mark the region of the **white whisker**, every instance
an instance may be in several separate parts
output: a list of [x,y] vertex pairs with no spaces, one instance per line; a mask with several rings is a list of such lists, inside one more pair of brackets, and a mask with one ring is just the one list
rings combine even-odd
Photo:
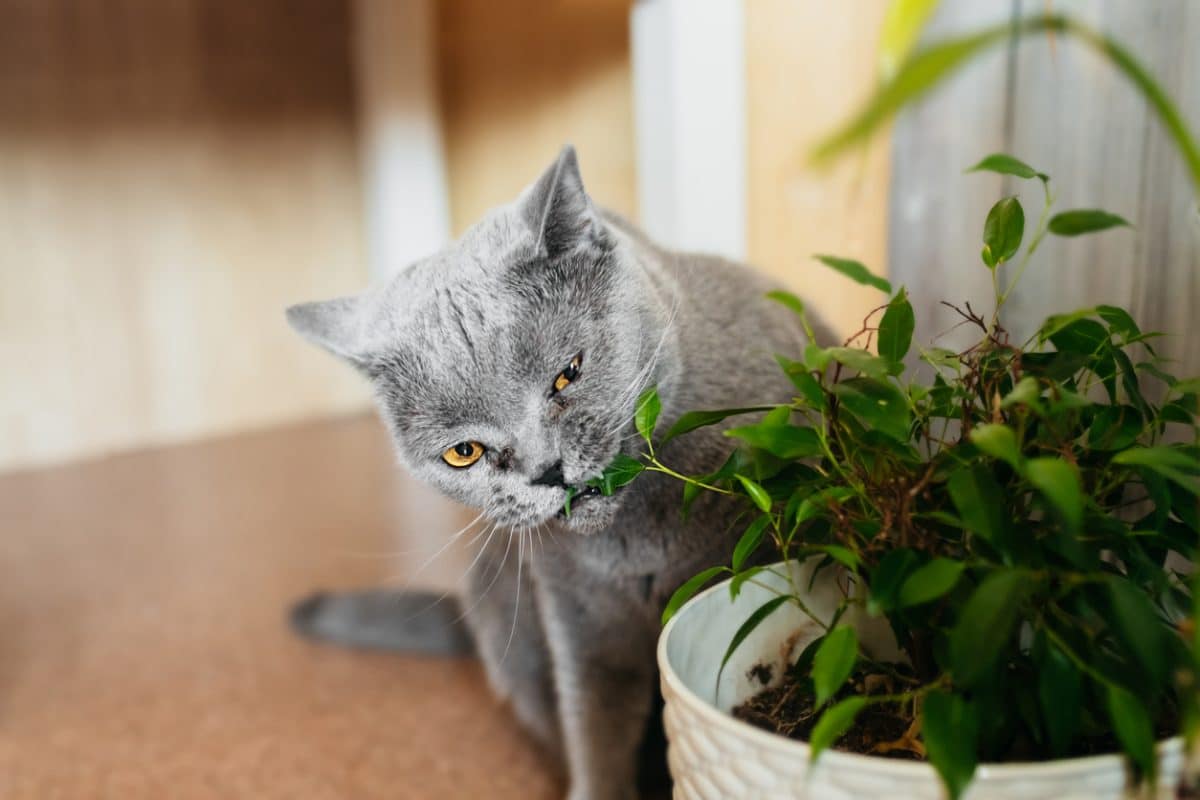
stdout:
[[[401,550],[371,551],[349,550],[339,551],[337,555],[348,558],[379,559],[391,559],[424,553],[424,548],[414,547]],[[481,512],[458,532],[451,535],[450,540],[452,541],[478,522],[483,517],[485,512]],[[442,551],[440,550],[433,555],[434,559]],[[449,545],[449,541],[442,549]]]
[[448,548],[461,536],[479,521],[484,516],[482,511],[474,519],[456,533],[450,536],[446,542],[411,574],[411,577],[416,577]]
[[510,632],[505,648],[500,660],[501,664],[505,661],[513,640],[518,622],[521,590],[522,568],[522,559],[524,548],[525,528],[518,533],[518,567],[516,588],[512,626]]
[[[428,611],[457,591],[457,587],[452,587],[442,592],[438,597],[409,616],[402,622],[406,622]],[[459,586],[463,585],[470,573],[485,551],[492,535],[488,533],[488,538],[464,572],[459,582]],[[497,527],[497,523],[493,523],[476,534],[466,546],[470,547],[484,534],[490,531],[494,533]],[[462,615],[457,618],[461,619]]]
[[662,348],[673,329],[681,302],[680,295],[676,294],[661,335],[647,362],[639,369],[630,385],[618,395],[618,400],[615,404],[617,424],[605,433],[611,435],[629,423],[634,409],[626,410],[626,406],[635,401],[649,385],[662,352]]
[[[500,562],[496,570],[489,583],[482,593],[472,602],[470,606],[464,609],[455,620],[455,622],[460,621],[473,611],[490,591],[498,579],[506,563],[509,552],[511,548],[512,536],[512,531],[508,530],[509,534],[505,549]],[[488,539],[484,544],[483,548],[486,549],[491,540],[491,534]],[[497,525],[495,531],[501,530]]]

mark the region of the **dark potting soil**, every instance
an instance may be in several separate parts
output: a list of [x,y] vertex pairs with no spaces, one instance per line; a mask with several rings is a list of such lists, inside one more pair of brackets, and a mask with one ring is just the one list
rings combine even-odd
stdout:
[[[777,686],[767,686],[731,711],[734,716],[757,727],[792,739],[807,741],[825,708],[846,697],[862,694],[894,694],[897,688],[887,678],[856,673],[841,692],[820,709],[814,708],[815,696],[810,679],[797,679],[790,670]],[[871,703],[860,712],[851,728],[835,743],[833,749],[906,760],[925,760],[919,732],[913,731],[913,711],[911,703],[880,703]],[[1113,733],[1105,733],[1077,741],[1076,746],[1066,757],[1075,757],[1119,752],[1122,748]],[[1031,761],[1050,760],[1050,756],[1033,748],[1028,742],[1014,742],[1004,761]],[[1163,739],[1177,734],[1180,728],[1178,715],[1171,714],[1156,725],[1156,738]],[[747,674],[762,685],[770,682],[773,672],[769,666],[756,665]],[[896,665],[901,673],[907,668],[902,665]]]
[[[731,711],[735,717],[765,730],[798,740],[807,741],[824,708],[814,709],[815,697],[810,680],[797,680],[789,671],[778,686],[767,686]],[[899,743],[912,722],[904,718],[896,704],[880,703],[868,706],[860,713],[851,729],[837,741],[837,749],[908,759],[921,759],[920,754],[900,747],[888,747],[889,743]],[[750,677],[764,684],[770,680],[771,668],[758,665],[750,670]],[[833,701],[859,692],[852,689],[841,693]]]

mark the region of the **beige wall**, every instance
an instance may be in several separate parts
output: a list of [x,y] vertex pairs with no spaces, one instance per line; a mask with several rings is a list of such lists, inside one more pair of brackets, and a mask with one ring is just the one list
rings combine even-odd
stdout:
[[813,143],[851,113],[874,86],[878,35],[886,2],[825,3],[812,0],[746,0],[748,147],[748,250],[751,261],[802,292],[842,336],[859,329],[865,312],[881,302],[880,293],[851,283],[810,258],[816,252],[856,258],[879,273],[886,273],[887,207],[889,176],[889,136],[878,136],[866,151],[842,159],[829,169],[817,170],[807,164],[806,153]]
[[5,3],[0,9],[0,399],[0,470],[364,407],[364,390],[349,370],[312,352],[283,325],[282,310],[286,303],[350,290],[366,280],[361,240],[346,6],[325,0],[257,0],[253,3],[186,0],[165,4],[140,0]]
[[627,2],[612,0],[442,0],[438,5],[441,97],[454,234],[460,233],[492,206],[511,199],[547,167],[565,142],[575,144],[588,190],[599,203],[627,215],[636,216],[634,144]]
[[[54,0],[0,6],[0,470],[362,409],[367,405],[365,388],[350,371],[306,346],[282,324],[280,310],[289,302],[353,291],[366,281],[350,48],[350,10],[345,0],[177,0]],[[600,203],[637,218],[627,0],[440,0],[437,4],[438,67],[453,229],[458,234],[489,208],[510,199],[551,161],[564,141],[576,144],[588,187]],[[884,4],[849,4],[834,13],[827,4],[797,0],[747,0],[749,191],[749,252],[753,261],[804,292],[839,329],[850,330],[877,297],[830,274],[808,258],[815,251],[847,255],[884,267],[888,147],[882,138],[866,154],[820,174],[805,166],[804,148],[849,110],[872,84],[876,35]]]
[[[454,231],[461,232],[494,204],[508,200],[542,170],[565,141],[576,144],[589,191],[600,203],[637,218],[627,2],[574,0],[444,0],[439,4],[440,78]],[[876,46],[885,3],[855,3],[837,7],[807,0],[746,0],[748,144],[748,251],[752,262],[804,293],[837,330],[850,333],[879,298],[877,292],[845,281],[810,259],[811,253],[826,252],[857,258],[879,272],[885,272],[889,168],[888,137],[879,137],[863,155],[849,158],[824,171],[806,165],[805,150],[860,103],[875,83]]]

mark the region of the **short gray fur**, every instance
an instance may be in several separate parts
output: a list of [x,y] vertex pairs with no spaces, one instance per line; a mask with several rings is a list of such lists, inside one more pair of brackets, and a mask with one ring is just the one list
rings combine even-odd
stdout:
[[[740,531],[733,526],[738,506],[714,495],[702,497],[685,523],[680,514],[681,484],[649,473],[613,496],[577,499],[569,519],[560,514],[568,490],[599,474],[618,452],[634,454],[641,449],[632,422],[635,400],[646,386],[657,385],[664,404],[660,425],[668,425],[686,410],[789,401],[793,388],[772,360],[775,353],[797,354],[804,338],[792,313],[763,297],[774,286],[753,271],[718,258],[662,250],[619,217],[596,209],[584,190],[574,152],[569,146],[539,180],[508,205],[493,211],[454,244],[360,296],[291,307],[287,319],[302,335],[348,361],[369,378],[403,465],[448,495],[483,512],[493,526],[463,591],[465,618],[494,691],[510,702],[519,720],[565,766],[572,799],[634,797],[638,750],[658,688],[654,649],[662,610],[674,588],[703,568],[726,561]],[[404,614],[398,600],[390,613],[370,594],[311,600],[297,620],[302,630],[346,643],[372,644]],[[663,460],[688,474],[716,468],[732,447],[716,427],[673,440],[660,449]],[[488,447],[482,459],[464,470],[447,466],[441,454],[456,443],[474,440]],[[551,392],[553,380],[578,352],[584,354],[579,377],[559,394]],[[561,462],[562,481],[555,486],[533,481]],[[424,649],[401,629],[396,640]],[[434,637],[431,649],[446,653],[445,639]]]

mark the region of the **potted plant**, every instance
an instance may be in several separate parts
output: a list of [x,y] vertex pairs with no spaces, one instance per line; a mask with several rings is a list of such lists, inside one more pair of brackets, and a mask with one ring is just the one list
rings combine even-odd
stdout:
[[[997,201],[984,224],[982,262],[995,278],[995,307],[985,316],[966,304],[955,309],[978,334],[978,343],[963,351],[913,346],[914,313],[904,289],[896,291],[855,261],[822,256],[831,268],[890,295],[841,347],[809,346],[778,361],[797,389],[794,401],[724,431],[738,446],[720,469],[707,475],[682,476],[658,458],[655,446],[703,425],[745,421],[746,409],[694,411],[658,431],[659,399],[652,388],[638,402],[636,423],[646,445],[642,458],[620,457],[600,483],[605,492],[647,470],[669,473],[683,481],[683,514],[701,491],[743,496],[744,530],[727,564],[704,571],[676,591],[666,610],[660,653],[672,765],[682,796],[736,796],[741,789],[785,791],[816,797],[949,797],[1117,797],[1137,783],[1173,792],[1183,763],[1179,731],[1194,723],[1197,639],[1190,586],[1170,559],[1194,560],[1200,538],[1200,436],[1196,418],[1200,380],[1177,380],[1154,349],[1154,338],[1119,307],[1101,306],[1050,316],[1025,343],[1013,340],[1000,322],[1004,302],[1045,235],[1075,236],[1127,224],[1120,217],[1094,209],[1052,213],[1049,189],[1046,209],[1006,288],[996,269],[1017,255],[1024,239],[1024,213],[1015,197]],[[1011,156],[996,153],[974,167],[1043,182],[1049,177]],[[793,295],[775,292],[804,322],[805,306]],[[700,589],[722,575],[727,581],[694,598]]]
[[[659,651],[671,767],[679,797],[791,796],[821,798],[1118,798],[1135,791],[1166,799],[1189,777],[1200,724],[1200,646],[1190,578],[1181,571],[1200,545],[1200,379],[1178,380],[1154,350],[1154,339],[1121,307],[1099,306],[1050,316],[1028,341],[1015,341],[1003,327],[1004,303],[1045,235],[1076,236],[1127,224],[1118,216],[1094,209],[1052,213],[1048,176],[1011,156],[995,153],[974,167],[1043,183],[1047,206],[1027,240],[1024,211],[1015,197],[997,201],[984,222],[982,261],[993,277],[995,304],[986,314],[964,305],[953,307],[979,337],[967,350],[913,346],[914,313],[908,297],[852,260],[820,256],[828,266],[889,296],[841,347],[809,346],[778,361],[797,389],[792,403],[771,408],[693,411],[659,429],[660,400],[652,388],[638,402],[635,423],[646,445],[640,457],[621,456],[595,484],[605,493],[649,470],[670,474],[683,482],[682,514],[703,491],[737,495],[747,508],[729,563],[707,569],[680,587],[666,607]],[[817,148],[824,159],[866,138],[907,102],[921,95],[979,51],[1016,35],[1052,32],[1074,37],[1104,55],[1142,94],[1161,120],[1200,190],[1200,148],[1171,102],[1132,56],[1113,41],[1064,17],[1047,14],[938,43],[908,56],[859,114]],[[696,428],[720,423],[737,447],[720,469],[705,475],[682,475],[660,459],[655,446]],[[1012,283],[1003,286],[999,266],[1016,258],[1025,240]],[[778,291],[772,295],[805,319],[801,299]]]

